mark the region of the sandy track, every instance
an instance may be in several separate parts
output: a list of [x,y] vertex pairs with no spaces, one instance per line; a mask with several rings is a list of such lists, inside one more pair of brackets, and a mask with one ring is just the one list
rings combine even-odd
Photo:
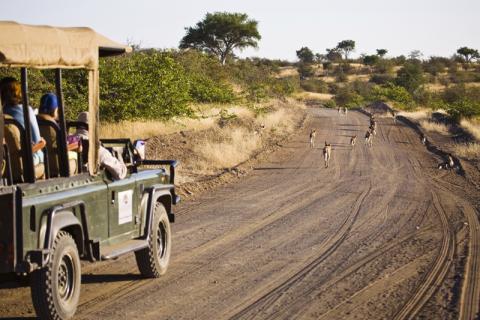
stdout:
[[[331,110],[312,109],[303,129],[284,146],[242,180],[177,207],[177,222],[173,225],[174,243],[172,260],[168,274],[159,280],[140,279],[132,256],[96,265],[85,265],[81,301],[77,315],[81,319],[408,319],[416,316],[434,319],[473,319],[478,311],[479,236],[477,215],[478,191],[470,188],[463,179],[450,172],[436,170],[437,159],[426,151],[413,131],[401,125],[393,125],[392,119],[379,119],[378,132],[371,149],[363,145],[363,136],[368,125],[367,116],[351,111],[347,118]],[[33,315],[28,288],[9,289],[8,285],[0,288],[0,317],[25,317]],[[323,168],[321,146],[325,140],[333,144],[333,151],[330,169]],[[309,149],[308,133],[311,128],[317,128],[317,147]],[[348,143],[352,134],[358,135],[357,145],[353,150]]]

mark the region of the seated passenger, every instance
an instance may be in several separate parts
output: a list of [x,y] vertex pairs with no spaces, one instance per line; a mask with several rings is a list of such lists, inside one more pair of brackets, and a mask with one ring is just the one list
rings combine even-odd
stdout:
[[[20,83],[15,78],[5,78],[0,81],[0,93],[4,114],[10,116],[18,122],[23,129],[25,128],[22,100],[22,95]],[[44,155],[41,149],[43,149],[45,145],[45,140],[40,136],[39,127],[33,110],[30,106],[28,107],[29,113],[29,118],[31,133],[34,169],[36,178],[42,178],[44,175]],[[13,153],[20,150],[12,150]]]
[[[99,156],[99,161],[100,167],[105,168],[112,176],[113,180],[119,180],[125,178],[127,174],[127,169],[125,164],[111,154],[107,149],[100,145],[98,152]],[[88,130],[85,128],[80,128],[76,130],[76,135],[80,136],[84,140],[88,140]],[[81,112],[78,117],[78,122],[82,122],[88,125],[88,112]]]
[[[53,178],[59,175],[59,151],[57,143],[57,131],[51,125],[40,125],[40,131],[42,135],[46,140],[47,144],[50,173]],[[58,125],[58,101],[56,96],[52,93],[47,93],[41,97],[38,118]],[[77,173],[78,165],[78,154],[75,150],[79,151],[79,142],[75,143],[71,143],[67,144],[68,156],[70,170],[70,174],[73,174]]]

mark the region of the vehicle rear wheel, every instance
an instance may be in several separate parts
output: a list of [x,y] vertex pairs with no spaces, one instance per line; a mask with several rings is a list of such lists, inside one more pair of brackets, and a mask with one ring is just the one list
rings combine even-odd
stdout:
[[146,248],[135,252],[136,259],[139,270],[144,277],[156,278],[166,273],[170,259],[171,245],[171,234],[170,225],[166,209],[160,202],[157,202],[154,209],[152,225],[152,229],[150,232],[149,246]]
[[53,245],[52,254],[46,267],[42,269],[34,271],[31,276],[31,291],[33,304],[37,314],[40,319],[68,319],[72,318],[76,310],[80,295],[81,277],[81,268],[79,254],[74,240],[68,232],[60,231],[57,235]]

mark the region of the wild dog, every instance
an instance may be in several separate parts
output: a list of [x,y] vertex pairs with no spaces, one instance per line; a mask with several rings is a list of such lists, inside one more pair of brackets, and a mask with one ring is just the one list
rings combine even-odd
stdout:
[[421,138],[421,143],[424,145],[426,145],[427,141],[427,138],[426,137],[422,132],[421,136],[420,140]]
[[331,157],[331,152],[332,148],[330,143],[329,145],[325,140],[325,145],[323,149],[323,152],[325,164],[325,168],[328,168],[329,164],[329,161]]
[[355,146],[357,137],[356,135],[354,136],[352,136],[350,140],[350,144],[353,148]]
[[371,130],[367,130],[366,134],[365,135],[365,144],[370,147],[372,147],[372,142],[373,136],[371,132],[369,131]]
[[455,165],[454,161],[451,155],[448,155],[448,163],[449,167],[453,169]]
[[346,106],[344,109],[344,113],[346,117],[347,115],[348,110]]
[[374,126],[370,126],[369,129],[370,133],[374,136],[376,136],[376,130]]
[[447,157],[447,161],[442,163],[438,165],[438,169],[447,169],[445,170],[451,169],[455,169],[455,163],[451,155],[448,155]]
[[310,140],[310,148],[314,148],[315,142],[316,130],[314,129],[313,128],[310,132],[309,138]]

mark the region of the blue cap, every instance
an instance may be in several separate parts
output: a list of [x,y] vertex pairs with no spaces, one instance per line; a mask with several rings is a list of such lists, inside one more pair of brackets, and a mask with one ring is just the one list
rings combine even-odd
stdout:
[[58,108],[58,101],[56,95],[52,93],[47,93],[42,96],[40,102],[40,106],[39,111],[42,113],[51,113],[56,109]]

